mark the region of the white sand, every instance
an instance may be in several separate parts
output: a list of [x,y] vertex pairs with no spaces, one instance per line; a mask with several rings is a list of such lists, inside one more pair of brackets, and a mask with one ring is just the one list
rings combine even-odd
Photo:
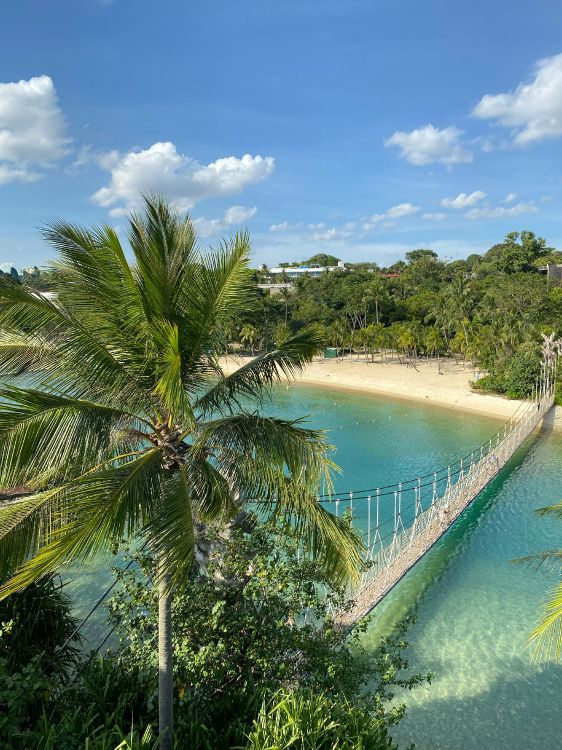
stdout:
[[[475,379],[475,372],[470,364],[464,365],[451,359],[441,359],[441,374],[439,374],[436,360],[418,362],[415,368],[395,361],[371,363],[353,354],[353,358],[316,360],[308,366],[303,374],[295,380],[302,382],[341,389],[369,392],[394,398],[405,399],[501,418],[510,417],[515,411],[521,402],[498,396],[479,393],[471,390],[470,381]],[[222,362],[226,372],[232,372],[248,359],[230,356]],[[562,429],[562,409],[558,407],[555,414],[549,415],[549,422],[557,429]]]

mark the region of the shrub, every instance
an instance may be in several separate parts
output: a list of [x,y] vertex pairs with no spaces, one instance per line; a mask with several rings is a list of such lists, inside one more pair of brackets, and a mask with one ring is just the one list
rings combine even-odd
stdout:
[[495,364],[489,374],[472,384],[474,389],[487,392],[504,394],[513,399],[523,399],[531,395],[541,373],[541,365],[542,359],[539,347],[534,344],[526,343],[520,345],[514,354],[503,362]]
[[354,704],[344,699],[334,699],[324,693],[317,694],[310,690],[297,690],[290,692],[281,690],[271,698],[264,701],[248,735],[245,750],[268,750],[286,748],[297,750],[391,750],[396,747],[389,738],[387,727],[383,721],[375,717],[367,706]]
[[[260,525],[249,534],[237,528],[218,548],[219,552],[211,557],[206,576],[188,581],[182,590],[176,592],[173,602],[177,737],[181,748],[187,732],[198,730],[202,747],[225,748],[241,744],[264,699],[280,690],[305,690],[368,707],[380,724],[389,725],[401,719],[403,707],[391,705],[394,686],[411,687],[431,677],[427,675],[400,676],[408,673],[408,664],[404,657],[406,624],[402,625],[391,638],[383,640],[377,655],[367,655],[360,641],[366,621],[349,634],[336,625],[332,613],[349,605],[342,590],[333,589],[316,563],[299,554],[296,541],[289,535],[281,539]],[[124,670],[135,669],[153,682],[145,691],[150,708],[156,704],[156,593],[137,570],[120,571],[123,586],[111,602],[111,620],[122,643],[116,657]],[[140,561],[148,579],[151,573],[150,557]],[[367,684],[372,697],[366,702],[364,695]]]

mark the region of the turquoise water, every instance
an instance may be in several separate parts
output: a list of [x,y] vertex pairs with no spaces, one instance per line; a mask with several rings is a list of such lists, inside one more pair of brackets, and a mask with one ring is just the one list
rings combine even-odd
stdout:
[[[562,437],[544,432],[521,449],[501,475],[464,514],[442,541],[412,570],[378,608],[365,642],[372,646],[402,616],[414,609],[417,622],[409,629],[411,667],[437,673],[432,686],[419,688],[403,696],[408,706],[406,717],[394,734],[401,747],[415,741],[418,750],[489,750],[527,750],[557,747],[562,731],[562,714],[559,710],[559,699],[562,694],[562,669],[554,665],[541,666],[533,663],[524,645],[543,597],[556,579],[547,569],[536,573],[510,561],[515,557],[560,545],[560,525],[535,517],[532,509],[562,498]],[[310,425],[330,429],[329,439],[336,447],[335,459],[344,471],[334,482],[338,491],[379,486],[427,473],[467,453],[498,430],[498,420],[405,402],[392,402],[373,396],[300,386],[278,391],[268,411],[288,418],[310,415]],[[88,609],[96,591],[101,592],[112,577],[98,566],[96,571],[84,572],[73,584],[82,613]],[[365,512],[357,502],[353,512],[364,517]]]

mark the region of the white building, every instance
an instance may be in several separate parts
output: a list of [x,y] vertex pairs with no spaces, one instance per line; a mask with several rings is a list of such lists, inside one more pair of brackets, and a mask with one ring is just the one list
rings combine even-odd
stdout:
[[281,274],[285,273],[289,278],[294,279],[304,276],[305,274],[311,277],[317,277],[326,271],[331,272],[338,270],[343,271],[347,270],[343,261],[338,261],[337,266],[324,267],[317,264],[313,264],[308,266],[297,266],[277,267],[269,269],[269,272],[273,275]]

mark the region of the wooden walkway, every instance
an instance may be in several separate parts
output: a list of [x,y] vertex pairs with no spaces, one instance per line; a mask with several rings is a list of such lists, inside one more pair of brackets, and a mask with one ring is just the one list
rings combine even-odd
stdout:
[[336,619],[343,627],[352,628],[360,618],[369,613],[448,530],[466,508],[497,475],[523,443],[539,425],[553,403],[553,390],[550,386],[538,399],[530,402],[520,413],[515,415],[495,437],[476,451],[466,465],[461,461],[453,483],[450,466],[441,494],[438,488],[438,480],[434,479],[431,499],[425,510],[422,505],[419,480],[407,489],[414,492],[413,520],[406,529],[403,524],[404,510],[401,496],[407,492],[401,483],[394,492],[394,530],[386,546],[379,532],[379,516],[378,497],[373,498],[377,503],[377,525],[374,530],[373,539],[367,546],[367,557],[368,569],[362,578],[361,584],[353,595],[354,605],[350,611],[339,613]]

